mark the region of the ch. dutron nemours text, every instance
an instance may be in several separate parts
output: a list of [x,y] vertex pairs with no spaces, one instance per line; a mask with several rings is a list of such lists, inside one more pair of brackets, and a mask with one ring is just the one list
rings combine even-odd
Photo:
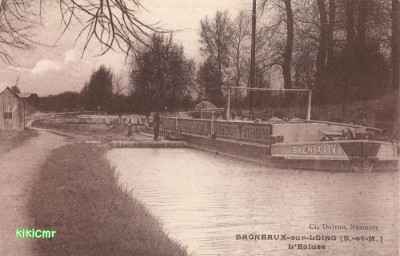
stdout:
[[375,225],[369,225],[351,224],[347,225],[333,224],[309,224],[309,229],[314,230],[319,230],[317,229],[324,230],[353,230],[368,231],[366,230],[373,231],[378,231],[379,229],[379,227]]

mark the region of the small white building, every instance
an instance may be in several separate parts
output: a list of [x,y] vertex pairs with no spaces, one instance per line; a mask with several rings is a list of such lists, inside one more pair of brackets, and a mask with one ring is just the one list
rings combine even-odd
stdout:
[[0,130],[24,130],[25,126],[25,101],[21,98],[13,91],[8,87],[4,91],[0,93]]

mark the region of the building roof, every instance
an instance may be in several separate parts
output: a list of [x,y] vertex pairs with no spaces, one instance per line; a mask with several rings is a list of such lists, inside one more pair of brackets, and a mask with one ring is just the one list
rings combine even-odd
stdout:
[[195,110],[203,110],[218,109],[215,105],[210,102],[206,101],[201,101],[200,103],[195,106]]
[[27,102],[16,93],[11,89],[8,87],[6,87],[0,94],[1,95],[2,94],[7,90],[11,91],[16,97],[22,101]]
[[17,94],[21,97],[19,98],[28,98],[34,94],[32,93],[19,93]]

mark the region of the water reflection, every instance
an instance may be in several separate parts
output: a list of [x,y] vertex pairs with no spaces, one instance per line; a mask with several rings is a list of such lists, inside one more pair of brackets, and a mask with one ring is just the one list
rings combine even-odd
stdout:
[[[399,181],[398,172],[365,174],[312,172],[308,171],[292,171],[267,168],[188,149],[114,149],[108,152],[107,156],[120,174],[120,179],[128,188],[133,189],[134,195],[145,203],[154,215],[160,218],[168,233],[198,255],[398,255],[398,237]],[[383,242],[332,242],[298,241],[236,240],[238,234],[243,235],[255,234],[299,236],[307,236],[315,234],[361,236],[383,236]],[[379,226],[379,231],[363,231],[313,230],[309,228],[309,224],[324,224],[347,225],[354,224]],[[289,244],[322,244],[326,246],[326,250],[288,250]]]

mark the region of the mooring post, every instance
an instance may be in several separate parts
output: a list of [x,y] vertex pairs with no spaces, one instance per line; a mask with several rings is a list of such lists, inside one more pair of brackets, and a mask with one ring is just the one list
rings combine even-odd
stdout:
[[309,91],[308,100],[308,104],[307,115],[307,119],[308,121],[311,120],[311,106],[312,94],[312,90]]
[[[253,0],[252,17],[252,23],[251,44],[251,52],[250,73],[250,82],[249,87],[252,88],[256,88],[256,62],[255,58],[256,38],[256,0]],[[249,116],[250,114],[252,120],[254,120],[254,110],[253,93],[251,89],[249,92],[248,90],[249,106]]]
[[229,86],[228,89],[228,98],[227,107],[226,116],[226,120],[229,120],[230,118],[230,107],[231,101],[230,103],[231,99],[231,90]]

